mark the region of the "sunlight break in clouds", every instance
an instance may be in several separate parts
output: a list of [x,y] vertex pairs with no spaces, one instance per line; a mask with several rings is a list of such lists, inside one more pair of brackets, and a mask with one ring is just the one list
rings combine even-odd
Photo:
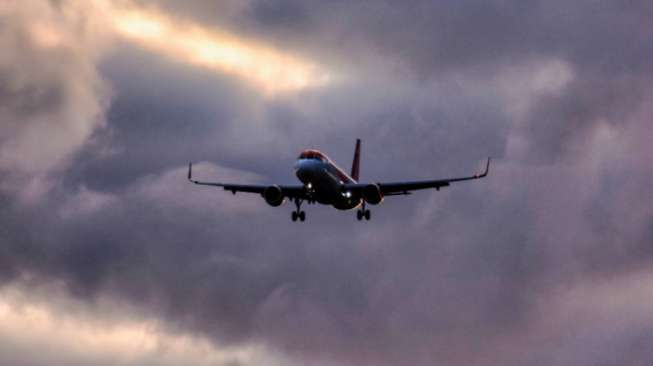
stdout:
[[266,93],[273,93],[295,91],[324,84],[329,81],[329,75],[312,63],[263,46],[253,41],[243,39],[214,30],[209,30],[187,21],[176,20],[158,12],[130,7],[114,10],[111,16],[115,29],[120,35],[145,47],[177,60],[220,72],[234,74],[254,83]]
[[[114,319],[101,306],[114,306],[110,304],[101,304],[98,309],[87,307],[73,300],[50,295],[47,300],[32,297],[20,286],[9,286],[0,290],[0,354],[7,354],[5,347],[11,349],[12,358],[3,361],[26,362],[32,365],[67,364],[84,364],[109,365],[122,364],[173,365],[183,364],[204,365],[236,365],[275,364],[282,362],[261,346],[249,345],[234,347],[217,347],[207,340],[187,334],[175,334],[165,329],[154,320]],[[34,353],[35,348],[41,351]]]

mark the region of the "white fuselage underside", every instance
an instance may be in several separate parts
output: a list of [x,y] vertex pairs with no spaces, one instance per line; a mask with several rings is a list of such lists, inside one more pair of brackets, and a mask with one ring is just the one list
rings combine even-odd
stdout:
[[345,183],[355,183],[357,182],[331,162],[314,159],[298,159],[294,166],[297,178],[308,188],[312,199],[322,204],[331,205],[338,209],[346,210],[356,208],[361,204],[362,200],[344,189]]

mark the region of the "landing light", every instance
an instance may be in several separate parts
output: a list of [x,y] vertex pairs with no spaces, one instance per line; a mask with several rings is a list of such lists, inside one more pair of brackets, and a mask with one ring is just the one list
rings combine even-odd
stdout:
[[308,190],[312,189],[312,185],[309,181],[309,183],[307,183],[307,189],[310,189]]
[[350,191],[348,191],[344,193],[345,197],[350,198],[352,195]]

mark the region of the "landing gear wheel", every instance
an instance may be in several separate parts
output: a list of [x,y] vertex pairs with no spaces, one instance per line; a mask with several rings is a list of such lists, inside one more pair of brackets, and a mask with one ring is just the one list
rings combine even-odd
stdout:
[[296,210],[292,212],[292,216],[291,217],[293,222],[297,221],[298,219],[303,222],[304,221],[305,221],[306,216],[305,212],[301,210],[301,204],[304,201],[298,198],[295,198],[294,201],[296,206]]
[[364,218],[365,218],[365,220],[369,221],[371,217],[371,213],[370,210],[362,209],[357,211],[357,220],[360,221]]

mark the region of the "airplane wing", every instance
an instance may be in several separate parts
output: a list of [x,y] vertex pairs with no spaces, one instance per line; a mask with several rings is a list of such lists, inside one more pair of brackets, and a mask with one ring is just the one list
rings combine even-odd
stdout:
[[[263,194],[264,191],[269,185],[234,184],[217,182],[207,182],[195,180],[192,177],[192,163],[189,163],[188,176],[189,181],[197,185],[203,185],[208,186],[221,187],[227,191],[231,191],[234,195],[238,192],[252,193]],[[305,198],[306,195],[305,190],[303,185],[278,185],[284,196],[290,198]]]
[[[479,179],[488,175],[490,163],[490,158],[488,158],[484,172],[476,175],[463,177],[432,180],[415,181],[395,182],[377,183],[380,191],[384,196],[401,195],[407,195],[411,193],[411,191],[425,189],[434,188],[438,190],[443,187],[448,187],[451,183],[463,181]],[[354,184],[345,186],[346,189],[354,190],[361,189],[368,184]]]

